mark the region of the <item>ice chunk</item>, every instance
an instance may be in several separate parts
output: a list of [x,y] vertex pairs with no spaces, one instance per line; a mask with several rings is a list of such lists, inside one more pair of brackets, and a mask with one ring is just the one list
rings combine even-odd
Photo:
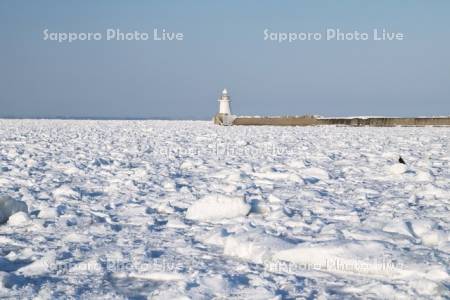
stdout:
[[227,293],[230,287],[228,282],[224,276],[220,275],[213,275],[211,276],[207,276],[203,277],[200,281],[201,286],[207,291],[211,294],[216,294]]
[[67,199],[78,199],[79,197],[79,193],[73,190],[70,186],[64,185],[61,186],[53,191],[53,198],[57,201],[63,201]]
[[19,226],[26,225],[30,220],[28,214],[22,211],[21,211],[12,215],[8,220],[7,224],[13,226]]
[[77,243],[88,243],[90,242],[90,238],[88,236],[74,232],[69,232],[71,233],[66,234],[63,239],[68,242]]
[[440,230],[435,222],[431,220],[411,220],[411,225],[412,229],[417,236],[421,238],[422,242],[426,245],[431,246],[436,246],[443,245],[449,241],[449,236],[447,232],[443,230]]
[[304,179],[312,178],[318,180],[325,180],[329,179],[329,175],[327,171],[323,169],[315,167],[310,167],[312,168],[308,168],[301,170],[301,174]]
[[21,212],[28,213],[28,208],[26,203],[22,201],[12,199],[11,197],[7,196],[1,196],[0,199],[0,224],[7,222],[10,217],[14,214],[18,212]]
[[400,175],[406,172],[407,170],[407,166],[403,164],[399,163],[398,163],[391,165],[387,167],[386,168],[387,172],[392,175]]
[[21,275],[28,276],[35,276],[45,274],[51,272],[56,265],[56,255],[55,251],[52,251],[45,253],[41,258],[35,261],[30,264],[23,267],[17,270],[17,273]]
[[224,248],[224,255],[232,256],[258,263],[264,263],[264,261],[270,259],[273,254],[283,250],[292,248],[293,245],[279,238],[267,234],[261,231],[252,231],[226,237]]
[[57,218],[58,214],[56,209],[51,207],[44,207],[39,210],[38,217],[44,219],[53,219]]
[[186,214],[186,218],[193,220],[212,221],[223,219],[239,217],[240,216],[246,216],[249,212],[251,208],[249,204],[245,203],[243,199],[238,197],[232,197],[221,195],[209,195],[202,198],[189,207]]

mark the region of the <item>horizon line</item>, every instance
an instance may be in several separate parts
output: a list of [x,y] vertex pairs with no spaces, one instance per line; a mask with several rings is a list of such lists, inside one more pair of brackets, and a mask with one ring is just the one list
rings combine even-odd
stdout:
[[0,119],[11,120],[24,120],[28,119],[33,120],[137,120],[135,121],[142,120],[158,120],[165,121],[163,120],[184,121],[207,121],[210,119],[196,118],[187,118],[165,117],[121,117],[113,116],[109,117],[89,116],[84,117],[72,116],[0,116]]

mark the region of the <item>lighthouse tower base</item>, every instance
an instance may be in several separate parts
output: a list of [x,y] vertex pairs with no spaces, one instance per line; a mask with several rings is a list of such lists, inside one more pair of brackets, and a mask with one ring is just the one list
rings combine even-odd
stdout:
[[218,113],[214,116],[213,120],[214,124],[220,125],[229,126],[233,125],[233,123],[237,116],[233,115]]

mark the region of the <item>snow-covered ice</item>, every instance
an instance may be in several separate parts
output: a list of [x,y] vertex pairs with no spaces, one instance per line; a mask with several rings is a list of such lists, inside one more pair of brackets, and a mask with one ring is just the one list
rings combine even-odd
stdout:
[[[62,298],[209,299],[213,298],[284,299],[302,298],[313,299],[363,298],[368,299],[444,299],[449,296],[450,240],[450,128],[440,127],[355,128],[347,127],[222,127],[201,121],[81,121],[59,120],[0,120],[0,196],[8,201],[24,201],[0,205],[2,222],[0,226],[0,297],[19,298]],[[407,165],[397,163],[400,155]]]
[[249,204],[245,203],[243,197],[231,197],[220,195],[208,195],[203,198],[198,200],[194,203],[187,209],[186,216],[187,219],[195,220],[212,221],[219,220],[227,218],[235,218],[241,216],[246,216],[249,212],[251,208]]

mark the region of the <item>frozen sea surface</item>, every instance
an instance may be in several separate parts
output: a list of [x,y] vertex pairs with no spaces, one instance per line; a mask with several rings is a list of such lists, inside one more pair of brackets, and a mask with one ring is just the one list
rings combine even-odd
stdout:
[[[299,298],[312,299],[436,299],[449,297],[450,238],[450,128],[252,127],[222,127],[199,121],[79,121],[57,120],[0,120],[0,193],[25,202],[29,213],[18,212],[0,227],[0,297],[23,298],[62,298],[207,299],[216,298],[287,299]],[[400,154],[407,164],[398,164]]]

